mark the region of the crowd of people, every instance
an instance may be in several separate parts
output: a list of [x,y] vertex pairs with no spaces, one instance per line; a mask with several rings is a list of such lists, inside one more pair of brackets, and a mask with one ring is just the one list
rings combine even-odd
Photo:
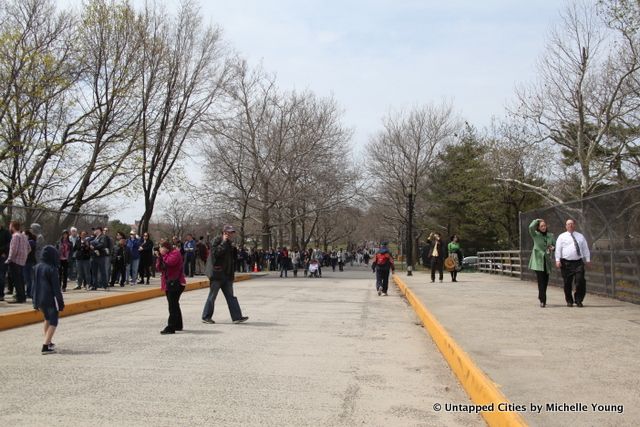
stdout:
[[[389,274],[395,271],[394,260],[385,241],[376,252],[369,249],[322,251],[318,249],[289,250],[285,247],[270,250],[237,248],[233,243],[235,229],[230,224],[224,227],[221,235],[208,244],[202,236],[197,241],[191,233],[183,240],[175,236],[170,240],[162,238],[156,246],[146,231],[140,238],[132,229],[128,238],[120,231],[111,238],[108,228],[94,227],[90,233],[73,228],[64,231],[55,245],[46,245],[41,226],[35,223],[23,231],[20,222],[11,221],[8,230],[0,223],[0,301],[4,301],[5,281],[9,283],[8,290],[16,296],[10,303],[24,303],[32,297],[34,308],[43,312],[45,339],[41,354],[55,353],[55,345],[51,341],[58,323],[58,313],[64,309],[63,295],[70,281],[77,281],[76,289],[98,290],[118,285],[148,284],[157,271],[161,274],[161,288],[166,294],[169,316],[162,334],[173,334],[184,329],[179,301],[186,284],[186,277],[204,273],[209,278],[210,291],[203,309],[202,322],[212,324],[216,296],[222,289],[233,323],[241,323],[247,321],[234,294],[233,285],[235,272],[262,271],[279,272],[285,279],[291,270],[295,278],[301,268],[305,277],[322,277],[322,267],[343,271],[346,264],[368,265],[373,257],[371,267],[376,274],[376,289],[379,296],[387,295]],[[565,296],[567,305],[581,307],[586,291],[584,268],[590,264],[590,253],[585,237],[576,231],[575,220],[566,220],[566,230],[556,240],[543,219],[536,219],[528,226],[534,245],[529,267],[537,273],[540,305],[546,307],[546,293],[553,254],[565,281]],[[450,272],[452,282],[456,282],[463,258],[458,235],[452,235],[447,245],[438,233],[431,233],[421,255],[423,265],[430,268],[431,282],[435,282],[437,273],[442,283],[444,267]],[[572,294],[572,286],[575,281],[577,289]]]
[[[161,238],[156,245],[147,232],[140,236],[132,229],[128,236],[119,231],[112,237],[107,227],[95,227],[88,231],[79,231],[73,227],[68,230],[64,230],[52,246],[56,247],[58,254],[57,265],[62,292],[67,292],[70,281],[76,284],[72,289],[94,291],[99,289],[106,290],[114,286],[137,285],[149,284],[150,278],[156,276],[157,251],[165,240]],[[45,243],[41,225],[35,223],[23,232],[19,223],[15,221],[10,224],[9,230],[0,224],[0,286],[0,301],[4,300],[5,287],[9,293],[15,293],[15,298],[8,303],[25,303],[27,299],[32,297],[32,289],[35,276],[35,265],[42,260],[42,254]],[[204,274],[204,267],[207,257],[208,249],[203,236],[197,242],[190,233],[183,241],[174,236],[172,243],[180,250],[185,275],[192,277],[197,274]],[[8,262],[12,243],[19,256],[15,256]]]
[[320,277],[322,268],[330,268],[335,272],[337,267],[339,271],[344,271],[345,265],[368,265],[372,255],[370,250],[365,249],[351,250],[341,249],[326,251],[311,248],[304,250],[294,248],[290,250],[286,247],[272,248],[265,250],[252,248],[247,250],[244,246],[238,250],[236,272],[264,271],[279,272],[281,277],[286,278],[291,271],[296,278],[301,269],[304,273],[304,277],[308,276],[310,266],[317,264]]

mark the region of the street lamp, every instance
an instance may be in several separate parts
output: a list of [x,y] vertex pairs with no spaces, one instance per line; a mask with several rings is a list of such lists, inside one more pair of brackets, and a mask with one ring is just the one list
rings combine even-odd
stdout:
[[408,197],[408,201],[407,214],[408,218],[407,225],[407,234],[406,238],[407,246],[406,254],[407,268],[407,276],[412,276],[413,260],[413,214],[414,192],[413,184],[410,184],[409,188]]

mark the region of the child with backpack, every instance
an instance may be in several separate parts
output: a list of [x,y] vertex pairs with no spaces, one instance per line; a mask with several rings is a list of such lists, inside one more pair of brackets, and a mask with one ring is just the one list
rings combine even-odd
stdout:
[[395,268],[393,259],[387,247],[387,242],[383,242],[380,249],[377,252],[374,257],[372,265],[372,269],[376,274],[376,289],[378,293],[378,297],[382,295],[387,296],[389,276],[390,272],[395,272]]
[[64,302],[61,290],[59,271],[59,257],[58,252],[55,247],[48,245],[42,249],[41,261],[35,266],[35,279],[32,298],[34,309],[40,310],[44,316],[44,328],[45,338],[41,352],[43,355],[55,353],[55,346],[52,342],[53,336],[58,325],[59,312],[63,311],[64,307]]

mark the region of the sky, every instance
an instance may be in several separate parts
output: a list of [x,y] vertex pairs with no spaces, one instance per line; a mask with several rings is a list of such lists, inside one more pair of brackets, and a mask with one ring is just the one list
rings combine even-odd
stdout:
[[[355,154],[362,151],[370,137],[380,129],[382,118],[390,112],[430,103],[450,102],[461,118],[481,129],[490,125],[493,117],[502,117],[517,85],[534,80],[536,60],[542,54],[549,28],[556,21],[563,2],[555,0],[483,0],[430,0],[312,1],[276,0],[200,0],[201,12],[205,22],[221,26],[226,44],[253,65],[262,64],[265,70],[276,74],[278,85],[283,89],[310,90],[321,96],[333,96],[344,111],[344,124],[353,130],[352,142]],[[114,216],[129,223],[140,217],[142,204],[134,201],[131,207]],[[165,0],[169,9],[176,8],[180,0]],[[68,4],[78,7],[80,1],[64,0]]]
[[382,118],[389,112],[427,103],[451,102],[462,118],[481,128],[489,125],[492,117],[504,115],[506,104],[513,96],[516,85],[534,79],[536,60],[542,52],[550,26],[557,17],[562,3],[557,1],[459,1],[414,0],[332,1],[259,1],[255,0],[223,1],[216,0],[201,2],[203,16],[222,26],[226,40],[251,63],[263,63],[265,69],[276,73],[279,85],[286,89],[309,89],[321,95],[333,95],[345,112],[344,123],[354,129],[353,145],[360,150],[380,127]]

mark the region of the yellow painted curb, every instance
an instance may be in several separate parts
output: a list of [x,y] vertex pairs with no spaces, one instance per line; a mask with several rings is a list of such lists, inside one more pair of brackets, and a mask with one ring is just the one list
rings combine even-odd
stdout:
[[[159,288],[148,289],[115,295],[110,295],[92,299],[72,302],[65,304],[64,311],[60,312],[60,317],[65,317],[73,315],[115,306],[128,304],[158,297],[162,297],[166,294]],[[32,310],[26,310],[0,314],[0,331],[41,322],[45,319],[40,311]],[[210,285],[207,279],[187,284],[185,291],[191,291],[206,288]],[[239,275],[235,277],[234,283],[250,279],[251,275]]]
[[473,402],[478,405],[488,405],[493,404],[494,411],[484,411],[480,412],[489,426],[526,426],[524,419],[516,412],[499,410],[499,404],[505,405],[510,403],[490,378],[480,369],[463,349],[458,345],[437,320],[426,308],[409,287],[397,275],[393,275],[394,282],[412,306],[452,370]]

